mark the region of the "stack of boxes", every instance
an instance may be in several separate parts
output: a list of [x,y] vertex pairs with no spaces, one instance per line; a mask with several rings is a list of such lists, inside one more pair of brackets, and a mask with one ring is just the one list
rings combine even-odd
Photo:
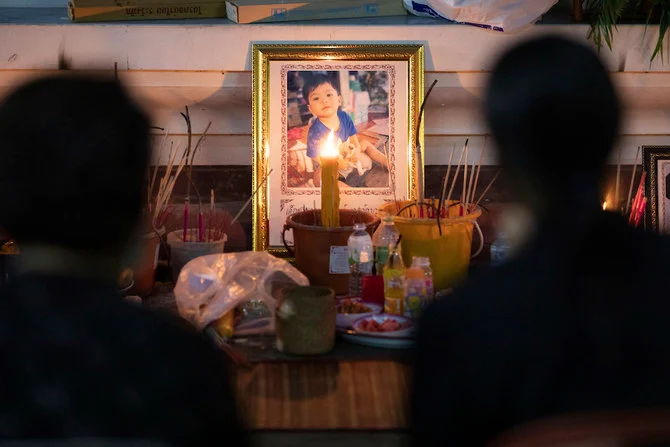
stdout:
[[122,21],[129,20],[221,18],[225,17],[236,23],[260,23],[342,18],[371,17],[406,15],[402,0],[306,0],[302,1],[288,0],[118,0],[69,0],[68,7],[70,18],[76,22]]

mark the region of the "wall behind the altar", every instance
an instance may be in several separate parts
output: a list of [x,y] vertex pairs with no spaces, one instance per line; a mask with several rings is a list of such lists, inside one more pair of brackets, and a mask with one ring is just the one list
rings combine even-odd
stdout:
[[[504,48],[529,35],[548,32],[564,34],[586,42],[587,25],[538,25],[518,34],[503,34],[466,26],[448,25],[428,19],[406,17],[381,19],[368,24],[359,20],[258,25],[236,25],[227,21],[114,23],[89,25],[68,23],[64,8],[0,8],[0,93],[28,76],[56,69],[60,49],[74,69],[112,69],[116,62],[121,77],[145,100],[153,114],[155,123],[177,139],[185,133],[185,125],[179,114],[185,104],[191,107],[195,134],[201,132],[208,121],[212,121],[210,134],[197,163],[204,165],[247,165],[251,163],[251,45],[255,42],[267,43],[294,40],[320,42],[417,42],[426,45],[426,87],[435,79],[438,83],[426,107],[425,126],[426,165],[445,164],[451,145],[470,137],[472,159],[478,158],[487,131],[479,115],[478,107],[489,67]],[[623,93],[628,112],[622,131],[623,162],[632,164],[638,144],[661,144],[670,142],[670,74],[659,58],[651,65],[649,60],[658,29],[635,26],[622,25],[615,36],[613,51],[604,49],[602,53]],[[579,157],[567,148],[560,158],[578,161]],[[496,161],[491,150],[484,163],[492,165]]]
[[[369,23],[358,20],[266,25],[236,25],[226,21],[90,24],[70,24],[63,9],[0,8],[0,94],[31,76],[47,73],[57,68],[59,51],[63,51],[66,59],[74,70],[95,69],[112,70],[115,62],[120,75],[152,113],[155,125],[165,129],[170,136],[162,153],[156,152],[164,164],[171,142],[184,144],[186,129],[180,114],[186,104],[190,107],[195,137],[212,121],[209,136],[196,160],[198,177],[205,190],[215,187],[217,198],[235,210],[251,192],[251,159],[252,80],[250,55],[252,43],[276,43],[297,39],[304,42],[405,42],[422,43],[426,46],[425,85],[438,81],[425,109],[425,159],[429,192],[438,183],[452,145],[461,146],[466,138],[470,139],[470,161],[478,160],[487,131],[479,113],[479,106],[489,67],[504,48],[527,36],[540,33],[560,33],[586,42],[587,25],[538,25],[516,34],[503,34],[466,26],[448,25],[428,19],[406,17],[382,19]],[[633,164],[637,147],[643,144],[670,144],[670,70],[660,60],[649,62],[658,28],[631,25],[622,25],[615,36],[613,50],[604,49],[602,53],[621,91],[627,109],[620,145],[623,165]],[[579,163],[580,155],[567,146],[564,152],[556,155],[557,163]],[[495,150],[489,150],[484,160],[489,177],[495,173]],[[507,200],[502,184],[491,194],[494,202]],[[248,228],[250,215],[243,219]]]

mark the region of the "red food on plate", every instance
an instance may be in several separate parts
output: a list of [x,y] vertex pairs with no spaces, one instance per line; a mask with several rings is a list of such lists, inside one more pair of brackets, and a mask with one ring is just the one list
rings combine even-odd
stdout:
[[371,319],[360,323],[360,329],[365,331],[372,332],[391,332],[400,330],[408,328],[410,324],[406,322],[405,323],[401,323],[393,319],[389,318],[379,324],[375,319]]

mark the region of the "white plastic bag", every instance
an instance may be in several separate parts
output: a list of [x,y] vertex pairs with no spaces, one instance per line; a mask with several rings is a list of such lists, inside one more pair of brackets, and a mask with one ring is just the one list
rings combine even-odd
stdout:
[[174,291],[180,315],[185,318],[201,330],[239,304],[252,300],[262,300],[274,316],[276,302],[272,295],[272,286],[279,284],[288,284],[309,285],[308,278],[286,261],[265,252],[249,252],[209,255],[196,258],[187,263],[180,272]]
[[403,0],[406,9],[413,14],[421,16],[439,17],[455,22],[477,26],[498,31],[513,31],[535,22],[559,0]]
[[403,3],[406,10],[412,14],[418,16],[438,18],[444,18],[437,12],[432,9],[426,2],[426,0],[403,0]]

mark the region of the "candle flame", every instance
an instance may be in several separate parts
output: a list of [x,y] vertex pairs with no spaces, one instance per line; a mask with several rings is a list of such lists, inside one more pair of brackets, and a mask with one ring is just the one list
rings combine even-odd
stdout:
[[339,151],[335,141],[335,135],[333,130],[331,130],[321,150],[321,156],[325,158],[337,158],[339,155]]
[[604,201],[602,207],[603,210],[606,210],[607,208],[607,206],[608,202],[606,201]]

